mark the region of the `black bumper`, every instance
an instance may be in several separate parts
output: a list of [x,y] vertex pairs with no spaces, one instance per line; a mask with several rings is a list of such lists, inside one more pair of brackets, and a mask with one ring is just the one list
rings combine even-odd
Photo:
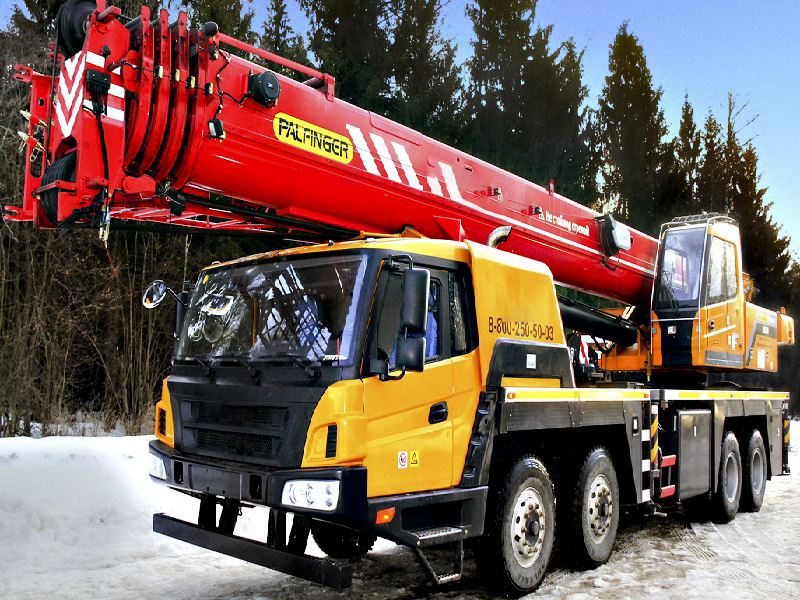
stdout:
[[202,529],[196,525],[161,514],[156,514],[153,518],[153,527],[154,531],[185,542],[291,575],[341,590],[350,586],[352,582],[352,565],[346,562],[338,562],[284,551],[253,540]]
[[[256,505],[268,506],[299,514],[331,521],[363,530],[367,525],[367,469],[363,467],[340,467],[324,469],[274,469],[254,465],[187,455],[154,439],[150,444],[150,453],[164,460],[166,480],[150,476],[154,482],[184,491],[217,496]],[[293,479],[324,479],[342,481],[338,505],[333,511],[309,510],[281,504],[281,495],[285,483]]]

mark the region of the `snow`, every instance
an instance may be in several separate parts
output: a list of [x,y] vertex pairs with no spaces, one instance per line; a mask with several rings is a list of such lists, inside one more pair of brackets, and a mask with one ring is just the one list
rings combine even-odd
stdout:
[[[241,600],[268,599],[367,598],[378,600],[401,598],[483,599],[491,597],[481,585],[469,549],[462,582],[440,589],[430,589],[411,551],[379,539],[373,552],[356,564],[352,590],[342,593],[173,540],[152,532],[152,513],[161,511],[185,520],[196,520],[197,501],[151,482],[148,473],[148,436],[134,437],[61,437],[0,439],[0,599],[212,599]],[[758,514],[739,514],[731,524],[687,523],[680,514],[664,518],[625,518],[610,563],[592,571],[574,573],[556,564],[532,599],[621,600],[629,598],[688,599],[732,596],[746,598],[800,598],[800,511],[796,509],[800,495],[800,452],[793,448],[789,457],[794,475],[773,478],[768,484],[764,506]],[[266,509],[245,510],[235,533],[262,541],[266,538]],[[793,439],[800,439],[800,422],[792,422]],[[311,542],[309,552],[321,555]]]

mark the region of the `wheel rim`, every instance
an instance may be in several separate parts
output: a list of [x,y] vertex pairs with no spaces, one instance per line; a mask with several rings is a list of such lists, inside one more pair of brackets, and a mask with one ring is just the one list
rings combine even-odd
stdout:
[[765,462],[760,448],[756,448],[751,459],[751,485],[755,494],[759,494],[763,488],[764,482],[764,470]]
[[598,544],[607,536],[610,529],[613,518],[614,510],[614,500],[609,482],[605,475],[600,474],[595,477],[589,489],[588,500],[585,504],[587,521],[589,524],[589,531],[593,540]]
[[515,503],[510,528],[510,539],[515,558],[521,567],[526,568],[531,566],[538,558],[543,547],[546,531],[549,526],[542,499],[537,490],[531,487],[527,487],[520,493]]
[[738,490],[739,468],[732,451],[726,457],[725,470],[726,474],[725,491],[727,500],[731,503],[735,501]]

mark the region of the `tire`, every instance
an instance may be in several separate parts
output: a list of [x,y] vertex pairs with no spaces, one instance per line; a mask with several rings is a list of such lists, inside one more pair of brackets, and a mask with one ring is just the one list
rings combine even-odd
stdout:
[[484,536],[476,556],[480,573],[487,586],[502,595],[516,597],[532,592],[540,585],[547,570],[552,554],[555,535],[555,498],[552,482],[543,464],[534,456],[526,456],[519,459],[512,467],[498,489],[492,491],[487,512]]
[[339,525],[317,520],[311,520],[311,533],[317,546],[329,557],[339,559],[352,559],[360,557],[368,553],[377,539],[376,535],[360,531]]
[[[72,152],[56,160],[47,168],[41,181],[41,185],[44,186],[59,180],[73,182],[75,181],[76,158],[76,153]],[[52,189],[41,194],[40,203],[45,215],[54,226],[58,226],[58,203],[59,189]]]
[[566,509],[562,521],[564,528],[561,547],[566,558],[575,568],[592,569],[604,564],[609,560],[618,529],[620,516],[619,487],[616,471],[608,451],[603,447],[596,447],[589,451],[579,468],[577,474],[564,489],[564,505]]
[[742,464],[738,442],[733,432],[729,431],[724,433],[721,449],[717,491],[712,496],[710,506],[710,517],[713,522],[723,524],[732,521],[738,512],[742,490]]
[[743,512],[759,512],[763,503],[768,473],[767,468],[767,455],[762,435],[759,430],[754,430],[750,435],[745,456],[742,465],[742,489],[739,510]]

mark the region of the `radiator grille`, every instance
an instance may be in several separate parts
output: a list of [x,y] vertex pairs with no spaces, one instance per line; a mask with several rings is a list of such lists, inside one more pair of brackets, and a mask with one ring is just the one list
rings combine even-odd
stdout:
[[215,405],[195,401],[191,411],[195,421],[202,423],[214,423],[222,425],[241,425],[251,427],[263,426],[270,427],[281,427],[285,424],[287,412],[286,407],[227,405]]
[[217,453],[242,457],[248,457],[264,459],[273,459],[278,446],[277,441],[274,437],[199,429],[196,433],[197,437],[197,450]]

